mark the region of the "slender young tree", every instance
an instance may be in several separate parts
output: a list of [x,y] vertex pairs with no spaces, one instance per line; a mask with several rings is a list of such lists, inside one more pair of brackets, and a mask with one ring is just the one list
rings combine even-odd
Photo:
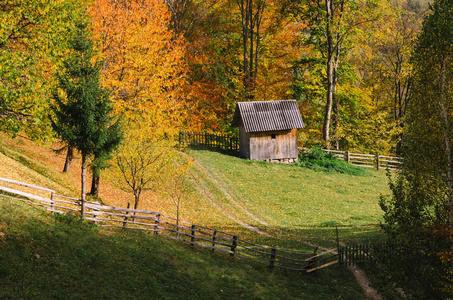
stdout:
[[255,87],[258,70],[258,62],[260,46],[260,32],[264,8],[265,10],[265,1],[259,0],[254,1],[252,0],[235,0],[240,12],[241,16],[242,33],[241,31],[242,41],[243,71],[244,75],[243,80],[246,91],[246,98],[250,99],[254,98]]
[[63,69],[58,75],[58,86],[53,92],[52,97],[54,101],[53,110],[54,116],[51,120],[53,130],[63,141],[74,146],[82,155],[81,178],[81,188],[82,216],[85,212],[85,190],[87,162],[88,157],[92,155],[100,157],[113,150],[120,141],[119,120],[115,121],[111,115],[113,109],[108,90],[101,87],[100,76],[101,62],[92,63],[93,53],[93,43],[89,40],[87,24],[83,22],[78,22],[74,29],[73,37],[70,42],[70,56],[64,63]]

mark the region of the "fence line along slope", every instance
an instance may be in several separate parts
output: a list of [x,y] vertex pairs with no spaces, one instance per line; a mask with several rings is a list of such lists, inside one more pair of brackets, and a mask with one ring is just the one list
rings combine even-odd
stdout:
[[[310,253],[290,251],[254,243],[241,239],[236,235],[219,230],[186,222],[163,215],[157,212],[117,207],[106,206],[95,202],[89,202],[85,205],[85,219],[92,221],[103,227],[111,227],[124,229],[149,231],[156,235],[160,235],[194,245],[228,253],[229,255],[243,258],[266,265],[270,268],[279,268],[297,271],[311,271],[324,265],[318,265],[320,261],[324,264],[328,260],[329,265],[338,261],[335,255],[325,257],[324,254],[328,254],[332,251],[320,254],[316,253],[317,249]],[[44,207],[53,214],[80,211],[82,204],[80,200],[55,194],[54,190],[4,178],[0,178],[1,182],[50,193],[50,197],[44,197],[16,189],[0,186],[0,190],[9,194],[11,198],[27,202],[31,204]]]

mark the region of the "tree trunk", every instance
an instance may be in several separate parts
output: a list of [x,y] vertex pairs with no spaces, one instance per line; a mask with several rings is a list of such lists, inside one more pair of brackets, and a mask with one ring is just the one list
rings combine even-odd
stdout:
[[446,58],[444,58],[442,66],[441,91],[441,95],[439,103],[441,117],[444,123],[443,126],[443,132],[446,150],[445,154],[447,159],[446,173],[447,195],[448,223],[448,227],[450,228],[453,226],[452,221],[452,190],[453,186],[452,167],[452,154],[449,125],[450,123],[449,119],[448,114],[445,107],[446,97],[446,91],[445,93],[446,85]]
[[138,209],[139,202],[140,198],[141,190],[137,189],[139,190],[134,190],[134,197],[135,201],[134,205],[134,209]]
[[90,194],[95,197],[98,197],[99,189],[100,180],[100,176],[99,171],[97,172],[92,172],[92,181]]
[[332,62],[333,57],[329,57],[327,64],[327,91],[326,98],[325,115],[323,127],[323,138],[328,149],[330,148],[330,125],[332,116],[333,100],[333,60]]
[[[332,27],[334,24],[335,13],[339,10],[339,14],[338,18],[341,20],[342,16],[344,0],[335,6],[334,0],[325,0],[326,12],[326,26],[325,30],[327,63],[326,65],[327,79],[327,88],[325,114],[323,129],[323,138],[325,142],[325,146],[330,150],[330,130],[332,115],[332,109],[335,101],[338,78],[337,70],[338,68],[342,43],[341,35],[338,33],[334,34]],[[340,21],[337,21],[338,25]]]
[[86,192],[85,188],[86,184],[86,172],[87,168],[86,163],[86,154],[83,150],[82,153],[82,160],[81,165],[82,163],[81,170],[81,213],[83,218],[85,215],[85,204]]
[[74,148],[70,145],[68,145],[68,148],[65,163],[63,171],[64,173],[68,173],[70,165],[74,156]]

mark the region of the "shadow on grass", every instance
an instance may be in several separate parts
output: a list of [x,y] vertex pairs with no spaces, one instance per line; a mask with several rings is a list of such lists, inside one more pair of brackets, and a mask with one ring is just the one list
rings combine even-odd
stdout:
[[184,148],[186,148],[190,150],[197,150],[208,151],[218,153],[225,155],[241,158],[239,150],[235,150],[218,148],[206,146],[198,145],[189,145]]
[[109,299],[113,298],[154,299],[180,299],[182,294],[187,299],[331,299],[340,297],[346,299],[367,299],[350,272],[338,266],[321,270],[309,275],[296,272],[279,270],[269,271],[266,266],[230,257],[226,254],[184,244],[141,232],[114,230],[105,230],[81,220],[77,216],[53,217],[38,209],[22,203],[1,199],[0,204],[0,232],[0,298],[47,299]]

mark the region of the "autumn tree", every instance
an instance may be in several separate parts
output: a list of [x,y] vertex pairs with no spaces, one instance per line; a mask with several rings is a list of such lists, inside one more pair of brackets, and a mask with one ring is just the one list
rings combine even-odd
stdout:
[[252,99],[253,97],[258,70],[258,63],[260,48],[260,33],[263,14],[265,7],[265,1],[259,0],[235,0],[241,16],[241,20],[242,54],[242,63],[243,79],[246,92],[246,98]]
[[99,57],[105,62],[102,72],[103,84],[112,90],[116,109],[118,113],[122,113],[128,119],[140,118],[144,114],[154,117],[148,119],[155,130],[154,134],[163,134],[172,135],[176,133],[178,126],[184,118],[182,109],[184,102],[184,96],[181,92],[181,88],[184,84],[185,72],[184,56],[185,52],[185,43],[183,37],[178,37],[169,29],[170,15],[167,6],[162,1],[152,0],[141,1],[131,0],[118,1],[104,0],[95,0],[88,11],[93,21],[93,29],[94,35],[100,42],[97,46],[100,51]]
[[339,70],[342,64],[347,62],[348,52],[353,49],[355,38],[357,37],[356,33],[360,30],[362,25],[376,18],[376,3],[372,1],[327,0],[326,0],[324,1],[314,1],[307,5],[297,2],[291,2],[288,9],[296,12],[304,20],[308,20],[308,34],[303,37],[306,45],[313,47],[312,56],[308,58],[304,58],[307,62],[314,63],[321,63],[324,65],[325,79],[325,102],[324,107],[322,133],[325,144],[330,148],[331,138],[332,117],[338,103],[337,98],[338,83],[340,78],[340,74]]
[[61,64],[61,58],[66,48],[67,33],[65,29],[76,11],[79,1],[73,0],[62,0],[52,1],[38,0],[36,1],[0,1],[0,130],[6,131],[13,135],[24,130],[30,138],[37,139],[45,139],[51,136],[50,128],[47,116],[48,112],[49,89],[56,66]]
[[183,153],[173,149],[169,155],[166,163],[163,167],[157,179],[157,188],[162,191],[171,198],[176,210],[176,225],[179,225],[180,217],[184,194],[188,187],[187,181],[189,176],[189,172],[193,162],[191,158]]
[[400,140],[407,106],[409,102],[412,83],[412,68],[410,61],[417,35],[420,31],[424,9],[422,5],[411,1],[393,1],[389,7],[379,7],[382,11],[381,17],[367,27],[367,35],[370,39],[361,39],[358,58],[354,63],[361,71],[364,85],[371,89],[371,96],[375,106],[375,114],[369,118],[381,118],[384,126],[380,126],[380,130],[386,132],[394,150],[399,151]]
[[150,134],[143,134],[149,132],[146,128],[146,122],[138,122],[136,123],[129,123],[127,127],[128,129],[125,133],[124,146],[115,154],[115,178],[117,178],[121,188],[132,192],[134,196],[134,209],[138,209],[140,203],[142,192],[149,190],[155,189],[159,179],[162,168],[168,163],[168,159],[173,144],[162,137]]
[[451,46],[453,33],[452,16],[453,2],[449,0],[436,0],[430,8],[430,12],[424,19],[421,33],[418,37],[412,60],[413,74],[413,85],[405,122],[402,145],[404,160],[400,171],[392,181],[391,186],[393,194],[392,199],[383,199],[380,204],[384,211],[386,232],[397,237],[402,243],[401,251],[389,265],[394,270],[391,274],[395,280],[404,290],[418,298],[448,298],[441,289],[447,278],[442,275],[447,273],[446,266],[441,264],[440,253],[451,253],[453,228],[452,220],[453,156],[452,146],[453,84],[453,51]]
[[125,141],[116,154],[115,165],[115,177],[121,180],[120,186],[134,194],[134,208],[139,206],[142,192],[155,186],[157,174],[166,161],[167,154],[175,142],[173,138],[183,124],[187,110],[186,97],[182,92],[185,82],[186,68],[184,56],[186,43],[182,34],[170,29],[171,25],[180,28],[172,20],[168,5],[175,4],[154,0],[139,1],[133,0],[116,1],[106,0],[96,0],[91,5],[89,13],[93,20],[93,32],[100,42],[97,46],[100,51],[99,57],[105,61],[102,73],[104,85],[112,89],[116,112],[123,115],[126,126]]
[[58,81],[58,86],[53,92],[52,97],[55,103],[52,108],[55,116],[51,119],[52,127],[57,135],[64,141],[79,150],[82,156],[81,171],[81,186],[82,216],[85,212],[85,189],[87,161],[90,155],[107,155],[105,151],[110,151],[120,142],[119,122],[113,120],[111,115],[113,108],[109,96],[109,91],[101,87],[100,80],[101,62],[92,63],[93,53],[93,44],[89,38],[87,24],[79,20],[75,27],[72,39],[70,41],[70,56],[64,63],[62,71],[57,75]]
[[[204,4],[198,8],[199,13],[195,29],[188,36],[189,43],[187,52],[188,70],[188,80],[190,84],[186,86],[186,92],[190,97],[191,126],[199,130],[215,131],[222,130],[235,130],[230,127],[231,118],[237,101],[258,100],[287,99],[290,95],[291,62],[301,56],[298,44],[298,33],[303,30],[304,24],[280,19],[280,7],[278,2],[262,1],[195,1]],[[253,70],[250,74],[246,75],[247,70]]]

